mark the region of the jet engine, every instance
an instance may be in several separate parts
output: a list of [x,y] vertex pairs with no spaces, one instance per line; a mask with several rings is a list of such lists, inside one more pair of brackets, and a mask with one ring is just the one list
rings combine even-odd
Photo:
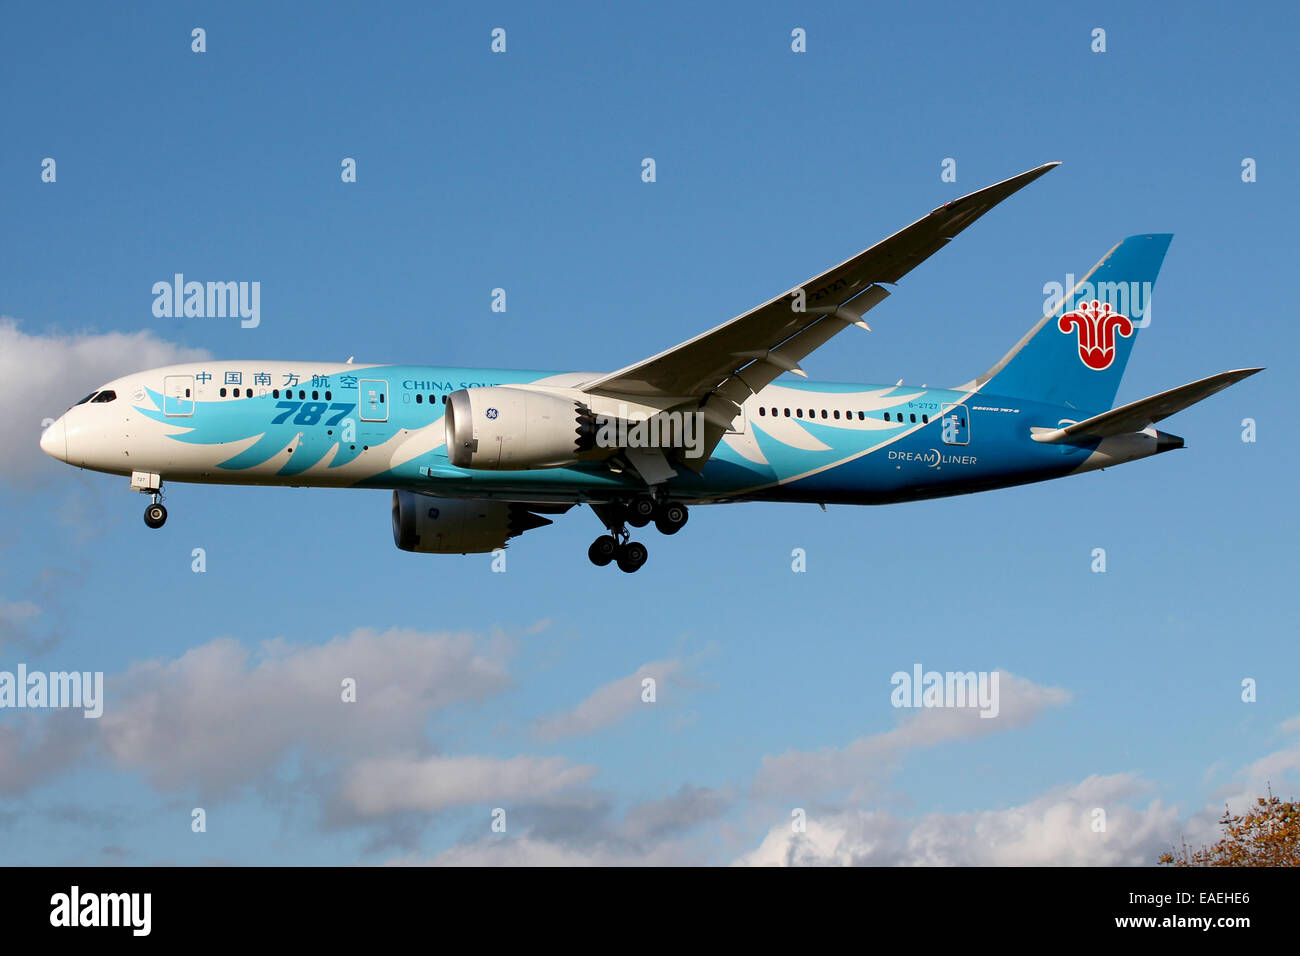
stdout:
[[504,386],[488,386],[457,390],[449,395],[444,417],[448,458],[453,465],[466,469],[508,470],[559,467],[599,457],[595,452],[597,427],[595,415],[584,403],[564,395]]
[[394,491],[392,507],[393,536],[397,548],[407,551],[422,553],[477,553],[490,552],[505,545],[507,540],[528,530],[550,524],[552,520],[533,513],[525,504],[490,500],[437,498],[408,491]]

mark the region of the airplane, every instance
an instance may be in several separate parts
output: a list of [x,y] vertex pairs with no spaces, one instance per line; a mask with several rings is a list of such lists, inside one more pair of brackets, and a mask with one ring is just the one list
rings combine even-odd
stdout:
[[1262,369],[1230,370],[1112,409],[1137,333],[1150,319],[1151,291],[1172,237],[1166,234],[1133,235],[1117,244],[990,369],[955,387],[810,382],[799,363],[843,329],[869,327],[863,318],[901,278],[1004,199],[1061,164],[1049,163],[949,202],[870,248],[762,305],[657,355],[608,373],[281,361],[201,361],[129,374],[99,386],[44,430],[39,446],[52,457],[78,467],[129,477],[131,489],[151,496],[143,518],[151,529],[164,525],[163,482],[390,489],[394,542],[402,550],[424,553],[487,553],[578,505],[588,504],[606,529],[587,550],[592,564],[636,572],[649,555],[628,529],[653,525],[666,536],[682,530],[692,505],[769,501],[827,504],[886,504],[979,492],[1084,473],[1184,447],[1184,440],[1153,425]]

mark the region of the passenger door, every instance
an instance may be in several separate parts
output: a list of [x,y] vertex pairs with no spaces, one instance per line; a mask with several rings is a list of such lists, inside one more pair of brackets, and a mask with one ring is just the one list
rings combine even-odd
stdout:
[[970,440],[969,415],[967,408],[964,404],[955,404],[943,403],[941,407],[942,416],[941,421],[941,436],[943,443],[951,445],[968,445]]
[[387,401],[388,385],[387,380],[360,379],[358,385],[358,405],[361,422],[387,422],[389,418],[389,409]]
[[171,417],[181,417],[194,415],[194,375],[173,375],[164,377],[164,415]]

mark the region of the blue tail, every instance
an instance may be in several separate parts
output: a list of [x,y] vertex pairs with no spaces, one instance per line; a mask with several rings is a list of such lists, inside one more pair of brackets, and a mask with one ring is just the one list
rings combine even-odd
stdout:
[[1105,411],[1112,406],[1138,331],[1150,322],[1152,289],[1172,237],[1169,233],[1131,236],[1114,247],[1006,356],[975,382],[983,392],[1071,407],[1090,412]]

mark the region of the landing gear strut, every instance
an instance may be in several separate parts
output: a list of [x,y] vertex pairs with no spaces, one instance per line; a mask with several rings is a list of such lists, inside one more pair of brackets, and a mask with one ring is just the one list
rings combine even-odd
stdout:
[[588,556],[592,563],[601,567],[614,563],[625,573],[634,573],[648,560],[648,549],[641,542],[631,541],[627,525],[642,527],[653,521],[662,534],[674,534],[686,524],[689,512],[685,505],[674,502],[661,502],[647,494],[638,496],[626,504],[614,503],[592,506],[593,510],[610,532],[599,537],[589,546]]

